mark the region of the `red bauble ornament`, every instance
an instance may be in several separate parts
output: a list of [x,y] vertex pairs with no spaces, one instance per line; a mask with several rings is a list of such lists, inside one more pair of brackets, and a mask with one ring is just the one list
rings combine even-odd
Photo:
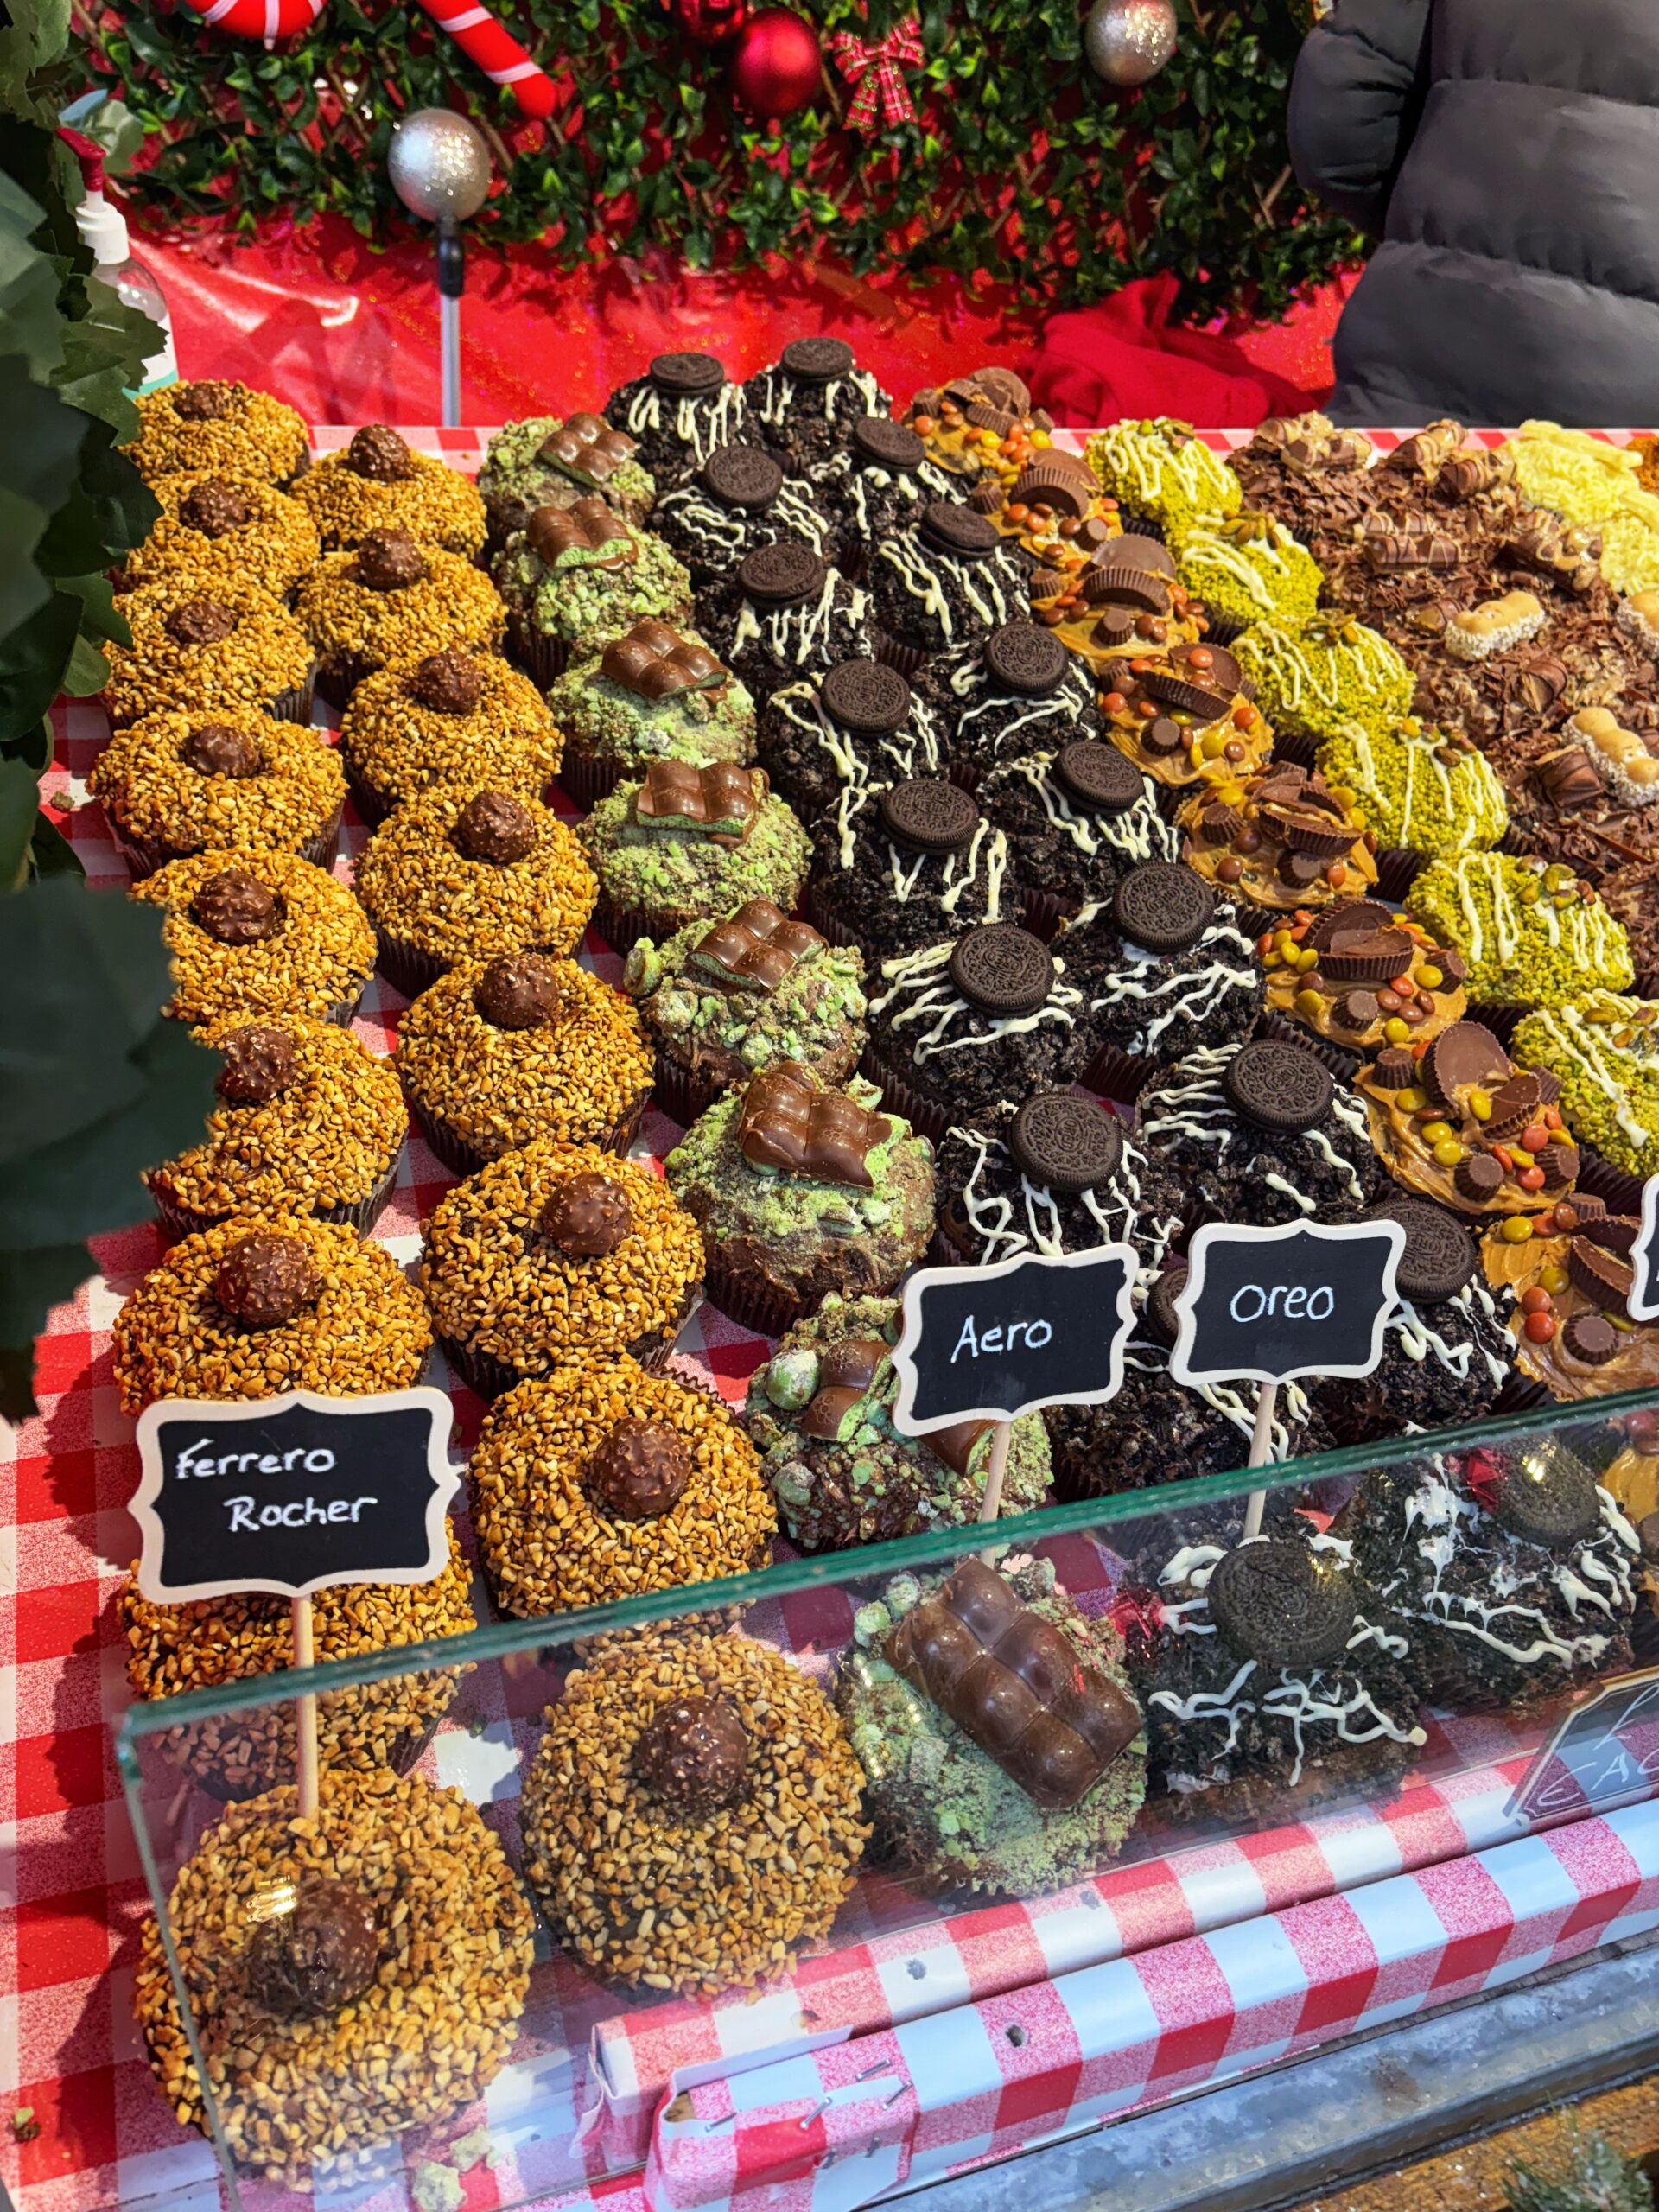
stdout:
[[730,86],[734,97],[747,111],[764,121],[786,117],[806,105],[821,86],[822,63],[817,32],[806,20],[788,8],[766,7],[748,17],[739,35],[730,61]]
[[677,27],[683,36],[703,47],[716,47],[734,37],[743,27],[748,14],[747,0],[671,0],[671,11]]

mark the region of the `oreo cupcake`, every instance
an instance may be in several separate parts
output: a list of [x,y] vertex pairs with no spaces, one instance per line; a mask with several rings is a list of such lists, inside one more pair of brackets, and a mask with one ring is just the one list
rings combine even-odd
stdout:
[[1023,1900],[1096,1872],[1119,1853],[1140,1810],[1145,1789],[1145,1729],[1123,1669],[1123,1643],[1109,1618],[1084,1614],[1056,1580],[1053,1561],[1006,1555],[995,1564],[971,1558],[930,1583],[900,1576],[858,1611],[836,1696],[862,1766],[878,1853],[931,1891],[993,1892]]
[[611,986],[570,961],[514,951],[459,965],[434,983],[410,1007],[400,1025],[397,1065],[418,1122],[440,1160],[463,1176],[513,1148],[543,1139],[626,1153],[637,1131],[652,1087],[652,1058],[629,1002]]
[[1022,618],[961,642],[930,663],[919,680],[921,690],[941,717],[956,773],[971,786],[998,764],[1039,749],[1057,753],[1077,738],[1097,737],[1102,730],[1091,676],[1053,633]]
[[672,623],[684,615],[690,603],[690,581],[684,568],[657,537],[626,523],[595,493],[570,505],[535,509],[522,531],[514,534],[493,563],[493,573],[508,608],[508,632],[513,651],[532,677],[545,690],[573,660],[594,657],[613,638],[645,618]]
[[772,694],[760,721],[759,756],[775,788],[805,820],[816,820],[848,791],[946,773],[949,753],[938,715],[897,671],[874,659],[840,662],[817,678],[785,685]]
[[1376,899],[1337,900],[1307,918],[1290,918],[1257,940],[1265,970],[1269,1016],[1312,1039],[1334,1071],[1350,1080],[1365,1060],[1429,1041],[1464,1018],[1467,1004],[1462,956],[1443,950],[1419,925]]
[[122,597],[118,609],[129,622],[131,644],[106,646],[108,673],[99,700],[115,730],[157,713],[179,712],[206,719],[245,711],[309,725],[312,708],[313,648],[302,626],[275,597],[249,580],[224,576],[207,592],[184,575],[170,575]]
[[622,781],[641,779],[652,760],[678,760],[697,768],[723,761],[746,765],[754,757],[755,709],[748,690],[695,634],[647,617],[607,643],[602,653],[580,662],[549,686],[547,702],[567,741],[562,780],[576,804],[591,808]]
[[779,461],[758,444],[734,443],[718,447],[695,476],[660,497],[652,511],[650,527],[687,568],[696,584],[728,574],[750,552],[785,535],[798,537],[827,560],[834,558],[838,546],[832,522],[810,486],[798,479],[786,477]]
[[502,548],[512,533],[523,530],[537,506],[568,506],[596,493],[628,524],[643,524],[656,494],[656,481],[639,461],[636,441],[590,412],[577,412],[565,418],[541,416],[507,424],[491,438],[476,483],[485,505],[492,544]]
[[[844,1298],[831,1293],[816,1311],[785,1332],[775,1351],[752,1375],[744,1415],[791,1539],[807,1553],[838,1550],[976,1521],[983,1503],[994,1424],[971,1421],[918,1438],[898,1433],[891,1419],[899,1385],[891,1357],[901,1326],[899,1300],[889,1297]],[[1034,1510],[1046,1501],[1050,1468],[1047,1435],[1040,1414],[1025,1414],[1013,1423],[1000,1508],[1003,1518]]]
[[778,363],[751,378],[742,389],[752,425],[766,444],[779,450],[794,468],[810,474],[846,446],[861,422],[890,420],[893,402],[870,372],[857,368],[851,346],[832,336],[798,339],[785,346]]
[[253,582],[283,600],[317,559],[321,550],[315,526],[302,505],[261,479],[217,474],[181,474],[161,478],[150,487],[162,511],[143,543],[124,558],[120,588],[129,591],[168,575],[184,575],[207,594],[220,578]]
[[1048,934],[1068,915],[1106,899],[1122,874],[1147,862],[1177,861],[1180,835],[1163,817],[1154,798],[1152,784],[1121,751],[1099,740],[1077,737],[1055,753],[1038,752],[1007,760],[988,772],[975,794],[982,812],[1007,839],[1024,885],[1022,918],[1040,934]]
[[243,851],[200,854],[169,863],[132,887],[131,896],[164,909],[162,938],[172,960],[174,993],[164,1011],[195,1027],[235,1013],[251,1017],[297,1013],[341,1024],[348,1023],[373,969],[374,936],[353,892],[322,869],[289,854]]
[[915,432],[880,415],[857,417],[847,429],[844,442],[810,469],[816,493],[836,524],[838,536],[837,565],[855,579],[861,575],[870,548],[907,522],[917,509],[932,501],[961,499],[966,487],[928,458],[925,444]]
[[840,662],[869,657],[873,648],[867,597],[803,540],[785,537],[746,556],[730,576],[707,588],[698,597],[695,611],[696,627],[762,704],[785,685],[817,677]]
[[488,579],[467,557],[420,543],[401,528],[371,532],[353,550],[327,554],[299,588],[296,611],[318,656],[317,684],[323,697],[336,707],[346,707],[358,683],[378,671],[459,648],[474,654],[494,649],[500,641],[505,620],[501,601]]
[[1382,1197],[1386,1184],[1370,1142],[1364,1106],[1309,1050],[1288,1041],[1266,1039],[1198,1049],[1144,1090],[1138,1102],[1137,1130],[1154,1160],[1182,1176],[1198,1217],[1273,1226],[1305,1220],[1351,1221]]
[[794,909],[805,875],[809,849],[804,831],[787,805],[769,793],[765,772],[723,763],[697,769],[680,761],[652,761],[642,782],[623,784],[600,803],[578,830],[601,887],[598,925],[615,950],[625,951],[641,936],[661,938],[701,918],[729,911],[752,899],[766,899],[787,912]]
[[356,687],[340,724],[340,747],[358,810],[372,827],[402,804],[435,785],[493,785],[539,799],[561,766],[563,736],[534,684],[494,653],[454,647],[370,675]]
[[1231,1827],[1277,1826],[1336,1800],[1391,1796],[1427,1735],[1416,1719],[1417,1691],[1411,1643],[1390,1599],[1358,1571],[1349,1543],[1291,1522],[1281,1534],[1246,1539],[1230,1549],[1213,1544],[1184,1545],[1160,1572],[1153,1626],[1131,1644],[1128,1670],[1146,1716],[1149,1780],[1168,1818],[1224,1821]]
[[1035,1087],[1062,1087],[1082,1073],[1095,1052],[1084,989],[1060,957],[1038,938],[1015,924],[999,922],[969,928],[959,935],[886,961],[872,991],[866,1070],[881,1087],[885,1102],[928,1136],[938,1139],[953,1121],[969,1119]]
[[124,451],[149,485],[171,474],[209,473],[286,486],[309,465],[308,436],[303,416],[270,396],[237,382],[197,380],[172,384],[137,399],[139,433]]
[[421,1281],[438,1335],[455,1370],[480,1394],[491,1399],[524,1379],[550,1375],[575,1360],[628,1355],[660,1367],[701,1292],[704,1261],[701,1233],[658,1173],[594,1146],[541,1140],[504,1154],[446,1194],[425,1224]]
[[1183,859],[1236,902],[1248,922],[1262,930],[1284,914],[1303,917],[1338,901],[1363,897],[1377,886],[1376,835],[1347,799],[1327,787],[1322,776],[1288,761],[1274,763],[1245,781],[1224,779],[1202,784],[1180,803],[1176,818],[1184,833]]
[[706,353],[685,352],[655,356],[645,375],[623,385],[612,394],[602,410],[605,420],[635,440],[638,462],[653,474],[659,493],[678,485],[701,467],[716,448],[742,438],[751,425],[743,388],[729,384],[721,361]]
[[357,863],[354,888],[379,940],[379,965],[398,988],[413,994],[456,963],[524,951],[570,954],[579,944],[595,902],[597,882],[574,832],[540,801],[499,789],[445,785],[411,799],[376,830]]
[[642,938],[628,953],[622,982],[655,1044],[658,1104],[671,1118],[688,1125],[718,1096],[785,1060],[803,1064],[823,1084],[839,1086],[854,1072],[865,1039],[864,962],[855,949],[833,946],[807,924],[790,919],[771,901],[752,899],[715,924],[694,923],[658,944]]
[[880,657],[906,674],[913,674],[931,657],[988,631],[1024,618],[1029,607],[1028,562],[1003,541],[994,524],[969,507],[938,500],[923,510],[919,518],[874,547],[868,563],[868,585]]
[[772,1336],[802,1318],[831,1290],[849,1297],[889,1291],[925,1251],[933,1228],[932,1148],[896,1116],[877,1113],[877,1091],[855,1077],[842,1089],[824,1085],[801,1063],[785,1060],[753,1077],[744,1090],[721,1097],[700,1116],[664,1162],[664,1174],[677,1198],[702,1229],[709,1259],[705,1287],[710,1300],[744,1325]]
[[413,451],[397,431],[383,423],[359,428],[345,449],[318,461],[293,493],[312,517],[326,550],[356,548],[370,535],[400,531],[421,543],[471,558],[483,549],[486,525],[483,502],[471,480],[441,460]]
[[970,795],[952,783],[924,778],[882,786],[866,785],[844,788],[818,840],[807,904],[816,923],[835,943],[856,944],[875,965],[967,927],[1011,918],[1021,910],[1019,882],[1011,875],[1009,840],[986,820]]
[[86,785],[102,804],[115,838],[136,878],[183,855],[209,849],[272,849],[293,851],[321,866],[333,860],[346,783],[336,751],[317,734],[249,709],[236,709],[212,717],[174,711],[153,714],[115,734],[93,763]]

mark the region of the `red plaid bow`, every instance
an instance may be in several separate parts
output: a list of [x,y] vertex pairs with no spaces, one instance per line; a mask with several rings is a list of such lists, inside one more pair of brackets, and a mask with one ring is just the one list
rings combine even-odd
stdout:
[[879,40],[867,40],[846,31],[836,32],[830,41],[835,60],[855,92],[846,119],[849,128],[868,130],[916,121],[916,111],[900,69],[919,64],[924,58],[918,17],[911,15]]

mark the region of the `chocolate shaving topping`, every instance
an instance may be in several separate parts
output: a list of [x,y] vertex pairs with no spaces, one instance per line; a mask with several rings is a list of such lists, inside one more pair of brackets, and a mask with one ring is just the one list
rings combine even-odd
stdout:
[[827,941],[808,924],[790,919],[773,902],[754,899],[709,929],[690,953],[688,965],[721,988],[753,988],[770,994],[785,980],[803,957],[824,946]]
[[732,1803],[741,1794],[753,1747],[736,1710],[727,1698],[688,1696],[663,1707],[642,1732],[634,1747],[634,1774],[648,1795],[674,1812],[695,1821]]
[[191,648],[209,646],[226,640],[238,627],[238,616],[223,604],[203,596],[185,601],[168,613],[164,625],[166,633],[175,644]]
[[355,565],[357,578],[364,586],[381,593],[409,588],[428,578],[430,565],[422,547],[407,530],[397,528],[371,532],[364,537],[356,550]]
[[409,693],[417,702],[435,712],[460,717],[474,710],[483,695],[486,677],[481,663],[472,654],[457,646],[425,657],[416,665],[409,681]]
[[537,457],[574,480],[599,491],[607,484],[618,467],[638,451],[637,441],[608,424],[601,416],[586,411],[574,414],[543,441]]
[[217,1095],[231,1106],[264,1105],[288,1090],[298,1076],[298,1058],[292,1036],[287,1031],[270,1024],[248,1024],[230,1033],[220,1047],[224,1062],[214,1084]]
[[214,1276],[213,1299],[224,1313],[250,1329],[282,1326],[317,1300],[324,1284],[308,1246],[297,1237],[258,1231],[244,1237],[229,1249]]
[[207,878],[198,888],[189,907],[190,918],[211,939],[229,946],[241,946],[270,939],[281,931],[285,915],[283,902],[267,886],[243,868],[231,867]]
[[601,674],[618,686],[648,702],[658,702],[692,690],[717,690],[730,681],[729,671],[700,639],[687,638],[665,622],[646,617],[607,646],[601,659]]
[[253,512],[245,493],[235,485],[213,478],[194,486],[181,502],[178,512],[181,524],[214,541],[246,524]]
[[222,722],[208,722],[192,727],[181,749],[181,759],[199,774],[243,781],[263,774],[265,764],[257,741],[245,731]]
[[385,423],[365,425],[355,432],[346,450],[345,465],[352,473],[367,480],[388,483],[407,480],[417,474],[417,464],[410,448],[398,432]]
[[597,1173],[583,1171],[570,1177],[553,1191],[543,1205],[539,1220],[540,1233],[569,1259],[608,1257],[633,1230],[632,1210],[626,1189],[615,1179]]
[[698,767],[680,760],[655,760],[651,762],[632,804],[635,821],[655,829],[680,830],[693,827],[741,840],[753,826],[767,791],[765,772],[725,761]]
[[632,531],[596,493],[582,499],[567,507],[543,505],[534,510],[526,526],[526,538],[532,551],[548,569],[579,566],[615,570],[633,563],[639,556],[639,542]]
[[808,1068],[796,1061],[785,1061],[753,1077],[742,1098],[737,1132],[739,1151],[751,1166],[802,1179],[872,1190],[874,1184],[868,1165],[868,1154],[893,1134],[892,1120],[875,1114],[843,1092],[823,1088]]
[[613,1427],[588,1465],[586,1487],[600,1509],[612,1517],[632,1523],[657,1518],[671,1509],[686,1490],[692,1472],[692,1458],[685,1440],[667,1422],[626,1417]]
[[497,1029],[517,1032],[548,1025],[558,1017],[563,1001],[556,969],[547,957],[526,951],[498,956],[486,965],[474,990],[474,1004],[481,1018]]

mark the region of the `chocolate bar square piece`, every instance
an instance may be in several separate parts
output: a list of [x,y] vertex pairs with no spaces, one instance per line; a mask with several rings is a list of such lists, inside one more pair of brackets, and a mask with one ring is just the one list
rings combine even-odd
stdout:
[[768,791],[765,772],[725,762],[699,767],[679,760],[651,761],[633,803],[634,820],[641,828],[691,832],[736,841],[748,836]]
[[753,988],[767,994],[776,989],[804,956],[827,941],[806,923],[790,919],[771,900],[749,900],[733,915],[713,926],[689,956],[688,965],[703,979],[723,989]]
[[532,513],[525,532],[531,550],[550,570],[588,567],[616,569],[637,560],[639,548],[632,530],[596,494],[580,499],[567,509],[543,505]]
[[669,625],[654,618],[645,618],[606,648],[601,666],[605,677],[644,700],[658,703],[689,690],[722,690],[730,681],[730,671],[698,640],[687,639]]
[[823,1088],[802,1063],[787,1061],[754,1076],[745,1092],[739,1121],[738,1147],[749,1164],[802,1179],[871,1189],[874,1184],[867,1165],[868,1154],[892,1134],[893,1122],[869,1110],[843,1092]]
[[569,416],[558,429],[550,433],[539,449],[539,457],[566,475],[598,491],[608,483],[618,467],[638,453],[637,442],[591,412],[578,412]]

